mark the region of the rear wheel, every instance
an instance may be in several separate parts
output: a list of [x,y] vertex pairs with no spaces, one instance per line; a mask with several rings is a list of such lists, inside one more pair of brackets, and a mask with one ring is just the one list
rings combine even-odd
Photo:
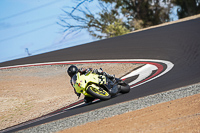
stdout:
[[130,86],[126,83],[124,81],[120,80],[119,82],[118,80],[118,88],[122,89],[121,90],[120,93],[124,93],[122,94],[127,93],[130,91]]
[[120,93],[124,93],[122,94],[127,93],[130,91],[130,86],[129,85],[123,86],[120,85],[121,89]]
[[87,91],[87,93],[94,97],[99,99],[102,100],[107,100],[111,98],[111,95],[106,91],[102,88],[100,87],[96,88],[98,87],[88,86]]

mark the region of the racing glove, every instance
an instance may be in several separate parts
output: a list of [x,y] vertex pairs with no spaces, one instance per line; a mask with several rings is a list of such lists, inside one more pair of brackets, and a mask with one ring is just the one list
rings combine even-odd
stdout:
[[104,73],[102,68],[98,69],[94,69],[93,72],[94,73],[98,74],[103,75],[103,73]]
[[92,71],[92,68],[84,69],[86,68],[80,68],[79,71],[81,74],[86,74],[91,71]]

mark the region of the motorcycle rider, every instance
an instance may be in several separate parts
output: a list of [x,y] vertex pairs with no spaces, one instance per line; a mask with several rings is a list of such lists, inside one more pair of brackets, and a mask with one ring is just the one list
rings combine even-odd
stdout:
[[[76,73],[80,72],[80,74],[86,74],[91,71],[93,72],[91,73],[93,73],[106,76],[113,81],[114,81],[115,78],[116,77],[105,72],[103,72],[102,68],[98,69],[91,70],[93,69],[91,68],[87,68],[89,69],[82,68],[78,69],[75,65],[71,65],[68,69],[67,71],[69,76],[72,78]],[[92,101],[96,98],[90,97],[85,96],[84,99],[85,103],[93,102]],[[74,90],[75,94],[79,97],[78,98],[80,97],[81,93],[77,93],[74,87],[73,86]],[[72,80],[70,80],[71,85],[74,86],[72,84]]]

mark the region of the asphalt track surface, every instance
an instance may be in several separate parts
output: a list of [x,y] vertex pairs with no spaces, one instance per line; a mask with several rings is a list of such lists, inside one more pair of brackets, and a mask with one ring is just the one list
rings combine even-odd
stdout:
[[200,18],[187,21],[173,24],[156,28],[138,32],[99,41],[77,46],[43,54],[2,63],[1,62],[0,67],[27,64],[50,62],[66,61],[87,60],[117,59],[143,59],[164,60],[172,62],[174,65],[173,69],[164,75],[152,81],[137,87],[131,90],[130,93],[116,97],[107,101],[99,102],[85,106],[81,106],[67,111],[58,115],[17,128],[9,131],[11,132],[42,124],[48,122],[60,119],[81,113],[107,106],[126,101],[169,90],[200,82]]

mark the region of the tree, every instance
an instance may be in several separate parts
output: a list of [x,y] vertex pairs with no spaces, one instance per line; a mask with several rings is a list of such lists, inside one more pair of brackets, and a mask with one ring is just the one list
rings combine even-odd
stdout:
[[190,16],[195,15],[200,13],[200,1],[196,0],[173,0],[172,3],[179,7],[177,10],[177,12],[179,19],[182,18],[184,18]]
[[106,27],[105,32],[107,36],[107,38],[112,37],[123,35],[129,33],[130,31],[124,26],[121,24],[123,23],[121,19],[118,20],[111,24]]
[[[99,6],[101,10],[101,11],[95,14],[91,12],[87,6],[86,5],[82,5],[86,2],[93,2],[91,1],[83,0],[85,1],[81,1],[76,7],[72,7],[73,10],[70,12],[63,10],[65,12],[66,16],[62,17],[60,17],[60,21],[61,22],[57,23],[65,28],[64,32],[68,32],[69,34],[73,32],[77,32],[83,29],[87,29],[90,34],[91,35],[99,39],[112,37],[125,34],[129,32],[131,32],[126,28],[125,24],[119,16],[119,13],[115,10],[110,8],[110,4],[105,4],[105,2],[99,1]],[[72,24],[66,21],[70,19],[71,19],[75,21],[76,22]],[[115,28],[115,32],[114,30]]]
[[[107,38],[122,35],[134,30],[136,30],[163,23],[173,20],[170,18],[171,10],[174,6],[179,6],[177,13],[180,18],[200,13],[200,5],[197,0],[139,0],[76,0],[77,4],[75,7],[72,7],[72,11],[68,12],[64,10],[66,16],[60,18],[62,23],[58,23],[65,28],[64,32],[68,32],[69,34],[73,32],[79,31],[83,29],[87,29],[90,34],[91,35],[97,38]],[[94,1],[98,1],[100,9],[98,13],[92,13],[88,7],[85,3],[89,5]],[[74,23],[66,22],[70,19],[74,20]]]
[[[167,4],[165,1],[161,2],[159,1],[161,0],[101,0],[107,3],[110,3],[115,5],[115,9],[119,9],[123,15],[127,18],[127,24],[129,27],[129,29],[135,29],[135,30],[148,27],[153,25],[157,25],[162,23],[167,22],[171,20],[169,16],[171,7],[171,4]],[[165,6],[160,6],[163,5]]]

